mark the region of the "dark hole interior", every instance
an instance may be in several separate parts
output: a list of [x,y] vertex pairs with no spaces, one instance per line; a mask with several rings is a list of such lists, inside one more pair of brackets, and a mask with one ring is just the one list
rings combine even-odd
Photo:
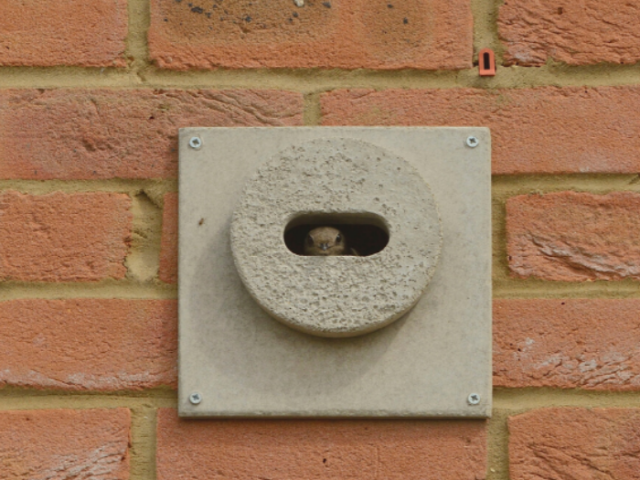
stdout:
[[345,238],[349,247],[357,251],[358,256],[370,256],[383,250],[389,242],[389,236],[386,226],[379,216],[371,214],[362,215],[352,214],[311,214],[298,217],[291,221],[285,229],[284,240],[287,247],[294,254],[304,256],[304,243],[308,233],[315,228],[323,226],[333,227],[341,231]]
[[483,52],[483,61],[484,69],[487,70],[491,69],[490,54],[485,52],[484,54]]

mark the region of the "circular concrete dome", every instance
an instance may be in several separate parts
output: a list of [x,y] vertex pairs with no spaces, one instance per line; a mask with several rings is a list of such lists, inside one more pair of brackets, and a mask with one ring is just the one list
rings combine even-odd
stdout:
[[[314,335],[326,337],[345,337],[361,335],[384,327],[410,310],[424,292],[435,271],[442,240],[440,221],[435,200],[429,187],[414,167],[401,158],[381,148],[365,142],[341,138],[326,138],[307,142],[284,149],[260,167],[247,184],[241,201],[233,216],[231,228],[231,246],[236,267],[246,288],[259,305],[274,318],[295,329]],[[335,219],[338,224],[341,218],[356,219],[378,219],[389,233],[389,242],[383,250],[371,256],[302,256],[291,253],[283,239],[286,226],[298,217],[315,215]]]

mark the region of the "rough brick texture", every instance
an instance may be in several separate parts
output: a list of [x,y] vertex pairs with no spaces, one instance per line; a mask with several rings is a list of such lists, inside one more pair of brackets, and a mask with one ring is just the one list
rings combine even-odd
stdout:
[[510,0],[501,5],[498,21],[499,34],[506,47],[505,63],[509,65],[535,66],[542,65],[549,59],[564,62],[570,65],[585,65],[606,62],[622,64],[636,63],[640,58],[640,5],[637,1],[621,0],[612,0],[605,2],[594,0],[573,1],[569,0],[541,0],[534,2],[523,0]]
[[521,480],[605,480],[636,480],[640,478],[640,409],[598,409],[570,408],[564,409],[555,408],[532,411],[509,419],[509,452],[510,478]]
[[177,374],[177,319],[176,302],[171,300],[78,299],[65,300],[24,299],[0,302],[0,336],[3,346],[0,350],[0,386],[12,386],[70,390],[94,390],[104,391],[131,390],[168,385],[175,386]]
[[509,267],[512,275],[523,278],[535,277],[547,280],[567,281],[618,280],[627,278],[640,280],[640,244],[637,239],[640,228],[640,194],[628,192],[615,192],[604,196],[567,191],[542,195],[526,195],[509,198],[506,205],[507,245]]
[[204,478],[213,476],[223,479],[249,479],[268,478],[272,480],[299,479],[361,479],[480,480],[485,478],[486,462],[486,424],[482,421],[288,421],[179,421],[174,410],[161,409],[158,416],[157,480],[169,480],[177,478]]
[[159,277],[163,282],[172,283],[177,283],[178,253],[178,193],[167,193],[164,198],[161,245],[159,272]]
[[619,391],[640,390],[640,326],[637,319],[640,308],[640,299],[533,299],[505,300],[495,299],[493,305],[494,348],[493,353],[493,386],[516,388],[533,387],[578,388],[594,390]]
[[611,173],[636,173],[640,171],[640,137],[636,134],[640,127],[640,88],[635,86],[590,88],[578,87],[499,90],[452,89],[434,90],[340,90],[322,95],[322,124],[330,125],[486,126],[491,127],[493,167],[493,174],[606,172]]
[[7,90],[0,93],[0,179],[101,179],[118,177],[123,178],[172,178],[177,176],[177,137],[179,128],[190,126],[290,126],[302,124],[302,95],[281,91],[234,90],[226,91],[168,90]]
[[127,0],[95,0],[87,1],[67,0],[45,1],[19,1],[5,0],[0,3],[0,66],[38,66],[75,65],[87,67],[126,67],[124,54],[126,46],[127,28]]
[[120,408],[105,410],[58,410],[6,411],[0,413],[0,436],[2,443],[0,450],[0,479],[5,480],[61,480],[66,479],[89,480],[129,480],[129,458],[128,449],[130,422],[130,413],[128,409]]
[[55,193],[38,196],[27,195],[11,191],[0,193],[0,280],[39,281],[55,282],[72,281],[95,281],[107,278],[122,279],[127,272],[124,264],[130,238],[132,217],[130,211],[131,201],[128,195],[109,193],[79,193],[75,194]]
[[232,2],[193,0],[189,2],[152,0],[152,15],[149,39],[151,57],[161,68],[182,69],[205,69],[219,67],[242,68],[300,68],[311,67],[391,69],[404,68],[437,69],[471,68],[472,54],[472,18],[469,0],[452,0],[448,2],[433,0],[304,0],[304,6],[298,8],[293,0],[273,0],[265,3],[246,0]]

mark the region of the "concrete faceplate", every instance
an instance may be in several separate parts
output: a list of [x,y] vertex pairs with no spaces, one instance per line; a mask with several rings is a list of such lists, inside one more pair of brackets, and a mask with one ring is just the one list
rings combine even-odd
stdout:
[[[428,186],[414,167],[385,150],[365,142],[341,138],[328,138],[301,143],[284,149],[263,165],[247,183],[242,200],[234,215],[231,228],[231,245],[235,262],[242,281],[255,301],[275,318],[292,327],[310,334],[329,337],[348,337],[369,333],[387,325],[408,311],[423,293],[435,271],[442,239],[438,214],[434,199]],[[287,223],[302,215],[332,215],[336,218],[346,215],[350,218],[381,218],[390,232],[390,241],[382,251],[372,256],[302,256],[293,254],[282,241]]]
[[[297,128],[190,128],[180,130],[179,231],[179,411],[181,416],[269,417],[489,417],[491,409],[490,138],[487,128],[415,128],[301,127]],[[313,213],[374,214],[383,219],[389,230],[389,243],[381,252],[371,256],[309,257],[295,255],[283,245],[284,225],[298,214]],[[347,339],[322,337],[359,335]],[[325,305],[305,316],[314,305]],[[327,302],[313,302],[324,294]]]

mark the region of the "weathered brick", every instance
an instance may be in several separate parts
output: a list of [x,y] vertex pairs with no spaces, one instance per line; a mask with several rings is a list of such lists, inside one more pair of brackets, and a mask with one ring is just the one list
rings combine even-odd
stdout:
[[215,473],[216,478],[323,479],[398,479],[479,480],[485,478],[486,462],[486,423],[482,421],[440,421],[390,420],[364,421],[294,420],[285,422],[276,420],[252,421],[233,420],[205,421],[179,421],[174,410],[162,409],[158,412],[157,443],[157,480],[181,478],[205,478]]
[[127,408],[105,409],[67,410],[63,409],[45,410],[7,411],[0,412],[0,436],[2,443],[0,450],[0,477],[4,480],[46,479],[57,480],[67,479],[90,480],[129,480],[129,455],[128,448],[130,425],[130,413]]
[[640,478],[640,409],[597,409],[575,408],[551,408],[536,410],[509,418],[509,454],[510,478],[521,480],[594,480],[605,479],[636,480]]
[[107,278],[122,279],[127,272],[124,264],[130,238],[132,218],[130,211],[131,201],[128,195],[111,193],[83,193],[67,194],[58,192],[39,196],[27,195],[12,191],[0,193],[0,244],[2,251],[0,258],[0,280],[64,282],[69,281],[95,281]]
[[596,0],[586,0],[578,2],[567,0],[541,0],[534,2],[523,0],[510,0],[501,5],[498,20],[499,33],[506,49],[504,57],[507,65],[537,66],[545,64],[548,59],[564,62],[570,65],[585,65],[607,62],[621,64],[634,63],[640,61],[640,12],[637,2],[625,0],[611,0],[607,2]]
[[640,391],[640,330],[638,326],[639,299],[495,299],[493,305],[494,346],[493,351],[493,386],[514,388],[535,387],[572,388],[612,391]]
[[153,0],[149,42],[151,57],[161,68],[180,69],[206,69],[219,67],[242,68],[306,68],[311,67],[393,69],[403,68],[436,69],[458,69],[471,67],[473,27],[469,0],[442,2],[435,0],[404,0],[400,1],[376,0],[304,0],[304,7],[297,7],[292,0],[274,0],[269,2],[239,1],[228,3],[195,0],[190,2]]
[[178,193],[167,193],[164,198],[160,259],[159,272],[159,277],[163,282],[172,283],[177,283],[178,255]]
[[616,192],[604,195],[566,191],[541,195],[525,195],[508,198],[506,205],[507,248],[509,267],[512,275],[523,278],[531,277],[559,281],[578,281],[640,279],[640,243],[637,238],[640,227],[640,194],[628,192]]
[[293,126],[302,124],[303,99],[301,94],[281,91],[236,90],[222,91],[180,90],[84,90],[0,90],[0,179],[96,179],[115,178],[173,178],[177,176],[177,137],[179,128],[190,126]]
[[175,300],[74,299],[70,300],[23,299],[0,302],[0,336],[3,346],[0,350],[0,386],[11,386],[52,389],[105,391],[132,390],[169,385],[175,388],[177,373],[177,310]]
[[93,0],[89,2],[80,2],[73,0],[58,0],[54,2],[20,1],[0,1],[0,66],[39,66],[72,65],[88,67],[126,67],[125,53],[128,21],[126,0]]
[[497,174],[606,172],[604,173],[636,173],[640,171],[640,136],[636,135],[640,128],[640,87],[634,86],[589,88],[579,87],[494,90],[459,89],[417,90],[340,90],[322,95],[322,124],[329,125],[486,126],[491,128],[493,164],[493,172]]

